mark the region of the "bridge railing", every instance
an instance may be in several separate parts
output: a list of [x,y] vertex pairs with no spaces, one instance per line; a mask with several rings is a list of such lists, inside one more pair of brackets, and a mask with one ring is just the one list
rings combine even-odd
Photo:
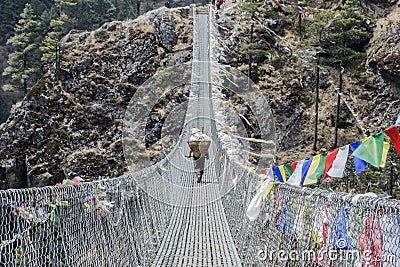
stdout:
[[[172,207],[151,198],[136,185],[131,174],[114,179],[59,187],[50,187],[0,191],[0,266],[7,266],[149,266],[155,257],[171,215]],[[151,175],[148,173],[138,173],[134,175]]]
[[238,184],[223,199],[227,220],[240,257],[244,266],[362,266],[393,266],[400,266],[400,245],[398,233],[400,232],[400,202],[393,199],[363,195],[354,195],[343,193],[336,193],[306,188],[298,188],[280,184],[275,185],[271,192],[263,203],[258,219],[252,222],[243,214],[256,192],[256,184],[260,177],[246,170],[239,165],[231,163],[235,175],[240,178]]

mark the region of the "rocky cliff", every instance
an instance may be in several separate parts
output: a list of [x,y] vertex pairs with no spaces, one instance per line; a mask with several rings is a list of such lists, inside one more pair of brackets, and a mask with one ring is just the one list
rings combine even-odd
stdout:
[[[313,150],[314,135],[316,87],[316,71],[317,57],[310,47],[299,41],[298,8],[274,8],[269,5],[264,4],[255,9],[238,4],[236,8],[225,8],[219,12],[216,20],[221,37],[221,54],[218,59],[220,63],[233,65],[247,74],[249,58],[247,47],[250,42],[251,23],[254,25],[253,43],[258,44],[251,49],[252,67],[252,78],[264,94],[268,95],[275,121],[278,148],[276,165],[279,165],[306,158],[331,149],[334,142],[334,131],[336,114],[337,96],[335,90],[339,85],[339,74],[340,68],[338,64],[324,64],[321,55],[320,69],[318,125],[316,150]],[[343,84],[337,146],[345,145],[393,126],[400,111],[399,77],[400,59],[399,48],[400,34],[390,31],[383,31],[381,27],[365,24],[363,29],[355,27],[353,36],[342,36],[346,45],[366,54],[366,60],[361,62],[362,72],[344,64]],[[398,22],[400,1],[360,1],[362,5],[361,14],[378,23],[400,29]],[[370,190],[381,193],[387,190],[390,166],[378,178],[367,172],[336,185],[338,190],[346,191],[350,188],[359,192]],[[345,1],[315,1],[306,3],[308,8],[315,7],[333,10],[339,10]],[[303,11],[302,18],[303,30],[316,19],[317,12]],[[357,31],[367,31],[365,35],[357,35]],[[349,169],[346,175],[352,175],[353,171]],[[303,32],[303,39],[307,39],[307,33]],[[256,18],[252,20],[252,11]],[[398,158],[391,158],[395,163]]]
[[126,167],[124,163],[121,140],[124,112],[137,86],[153,75],[159,68],[190,60],[192,46],[192,21],[190,8],[167,9],[161,8],[129,21],[105,23],[101,28],[91,32],[71,31],[63,40],[68,48],[67,53],[70,59],[63,63],[60,82],[55,81],[53,74],[53,66],[48,66],[47,75],[36,84],[21,103],[15,107],[7,122],[0,126],[0,188],[15,188],[29,186],[41,186],[52,185],[65,179],[77,176],[87,180],[115,177],[124,173]]
[[[297,12],[281,12],[278,19],[271,18],[268,7],[260,7],[256,13],[259,19],[254,25],[253,43],[262,44],[264,51],[256,50],[252,55],[252,78],[263,92],[268,95],[275,117],[277,129],[277,140],[279,144],[278,163],[294,160],[315,153],[311,150],[313,139],[314,114],[315,107],[316,57],[297,40]],[[399,111],[399,46],[400,34],[388,34],[377,28],[370,33],[365,46],[365,40],[348,37],[367,54],[366,73],[351,73],[348,68],[344,73],[343,94],[351,109],[346,106],[343,100],[340,112],[339,145],[347,144],[363,136],[375,133],[393,124]],[[221,12],[217,21],[222,37],[224,50],[219,58],[219,62],[236,66],[246,74],[248,70],[248,55],[243,53],[243,46],[248,44],[251,25],[251,13],[239,8],[228,8]],[[329,149],[333,141],[333,137],[337,96],[334,89],[339,86],[339,68],[333,65],[320,64],[320,90],[319,119],[317,147],[319,152]],[[394,21],[398,13],[398,7],[387,2],[385,8],[385,18]],[[334,3],[325,3],[316,0],[313,5],[331,9],[340,6],[341,0]],[[313,14],[303,14],[303,24],[313,20]],[[382,7],[373,6],[382,12]]]

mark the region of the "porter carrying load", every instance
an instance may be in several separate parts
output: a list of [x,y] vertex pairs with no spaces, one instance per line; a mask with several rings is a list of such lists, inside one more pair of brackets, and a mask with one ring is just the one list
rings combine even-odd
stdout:
[[190,153],[188,157],[192,157],[194,160],[195,170],[197,177],[197,182],[200,183],[204,172],[205,159],[209,158],[208,148],[209,149],[211,142],[211,141],[210,137],[205,134],[200,130],[196,128],[192,128],[190,137],[188,143],[190,149]]

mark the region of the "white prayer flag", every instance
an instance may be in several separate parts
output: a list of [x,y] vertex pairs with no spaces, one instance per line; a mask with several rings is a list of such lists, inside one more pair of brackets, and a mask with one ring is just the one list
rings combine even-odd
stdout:
[[267,178],[268,178],[273,181],[274,181],[274,176],[272,168],[268,168],[266,172],[266,174]]
[[287,181],[286,183],[295,186],[300,186],[302,178],[302,169],[305,159],[298,161],[297,165],[294,171]]
[[348,157],[349,149],[349,145],[345,145],[345,146],[339,148],[338,154],[332,164],[332,165],[331,169],[326,173],[331,177],[338,178],[343,178],[344,173],[346,164]]
[[246,214],[250,221],[254,221],[258,218],[261,208],[263,197],[266,197],[271,190],[273,186],[273,181],[266,179],[262,184],[256,194],[251,201],[246,211]]

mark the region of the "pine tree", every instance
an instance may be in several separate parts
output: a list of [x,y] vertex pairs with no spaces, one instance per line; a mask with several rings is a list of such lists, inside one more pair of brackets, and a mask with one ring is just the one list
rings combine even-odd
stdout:
[[62,61],[68,59],[63,53],[64,47],[61,41],[62,36],[67,33],[68,28],[69,24],[75,20],[69,17],[65,10],[69,7],[75,6],[76,2],[69,0],[55,0],[55,5],[58,10],[58,15],[57,19],[51,19],[50,24],[51,30],[47,34],[40,48],[43,52],[42,61],[43,64],[55,63],[55,76],[57,81],[59,79],[60,67]]
[[73,14],[79,13],[80,15],[74,23],[74,28],[79,29],[86,30],[90,30],[95,29],[101,26],[105,22],[113,21],[117,19],[117,12],[116,8],[111,0],[78,0],[76,6],[72,10]]
[[316,20],[308,28],[309,32],[314,35],[305,42],[306,45],[311,45],[328,55],[326,59],[329,62],[334,62],[340,60],[348,66],[358,66],[361,61],[365,59],[365,44],[369,41],[370,35],[362,25],[362,18],[359,11],[359,1],[355,0],[347,0],[342,3],[338,9],[334,13],[330,10],[322,11],[316,14]]
[[11,45],[14,51],[8,57],[8,67],[4,70],[3,75],[11,75],[11,84],[7,84],[3,86],[3,90],[24,90],[25,94],[27,93],[28,83],[29,78],[40,69],[35,67],[33,55],[39,46],[35,39],[37,35],[37,30],[41,23],[37,20],[31,5],[30,4],[26,4],[24,9],[20,16],[21,17],[14,29],[15,35],[11,37],[7,40],[7,44]]

